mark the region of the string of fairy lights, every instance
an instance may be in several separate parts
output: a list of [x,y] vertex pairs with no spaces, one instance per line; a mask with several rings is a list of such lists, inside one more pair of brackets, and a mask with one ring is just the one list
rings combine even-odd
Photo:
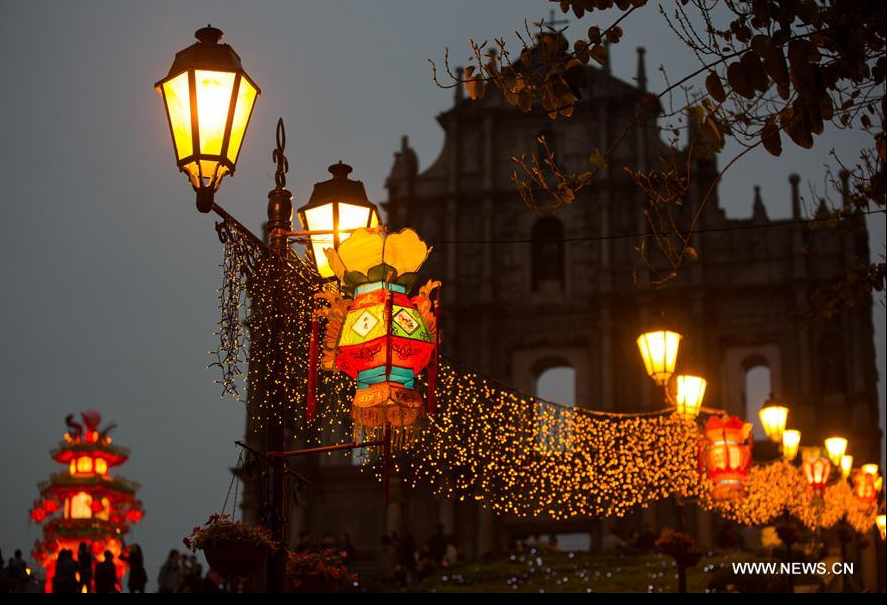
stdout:
[[810,530],[832,528],[843,520],[860,533],[868,532],[874,524],[878,509],[875,503],[861,501],[855,496],[849,482],[839,481],[826,487],[820,495],[809,488],[800,468],[782,459],[768,464],[753,466],[745,483],[745,497],[718,501],[712,500],[709,496],[712,492],[704,478],[700,479],[703,484],[700,494],[700,504],[706,509],[716,511],[724,517],[748,526],[761,526],[769,524],[787,515],[794,517]]
[[[408,485],[428,487],[438,496],[481,504],[495,513],[563,519],[578,517],[620,517],[676,494],[696,501],[703,508],[745,525],[763,525],[789,513],[811,528],[829,527],[845,518],[858,531],[867,531],[875,520],[876,508],[858,502],[845,481],[827,488],[819,498],[809,493],[801,469],[781,461],[751,468],[744,499],[713,499],[711,481],[698,470],[699,434],[695,422],[665,411],[634,414],[599,412],[559,405],[500,383],[444,357],[438,373],[437,411],[406,436],[405,451],[394,460],[396,471]],[[286,417],[306,444],[336,443],[354,436],[348,409],[355,385],[341,373],[322,373],[318,376],[316,417],[307,419],[305,408],[313,295],[325,286],[312,264],[294,254],[282,258],[263,248],[235,222],[225,221],[217,227],[224,247],[223,282],[220,292],[219,346],[213,353],[223,394],[239,398],[248,385],[246,401],[254,431]]]
[[414,485],[430,485],[442,497],[479,502],[496,513],[564,519],[580,516],[622,516],[636,508],[643,508],[675,492],[693,493],[697,484],[695,463],[696,439],[693,425],[672,414],[613,417],[557,405],[509,388],[505,388],[476,373],[459,371],[444,363],[439,377],[437,413],[425,422],[408,455],[399,460],[404,475]]

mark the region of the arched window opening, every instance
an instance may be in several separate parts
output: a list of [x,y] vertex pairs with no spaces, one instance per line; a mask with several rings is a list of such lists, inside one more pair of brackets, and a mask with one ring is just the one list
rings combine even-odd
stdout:
[[559,289],[563,287],[564,279],[564,230],[562,222],[554,217],[543,217],[534,224],[532,231],[532,287],[533,291],[552,289]]
[[[538,366],[540,371],[536,371],[534,383],[534,394],[541,400],[536,403],[538,445],[540,453],[550,455],[563,453],[570,450],[572,438],[570,412],[560,406],[574,406],[576,398],[576,373],[574,368],[561,362],[550,361]],[[554,403],[560,405],[552,405],[548,402]]]
[[571,406],[575,405],[576,391],[576,371],[570,366],[563,365],[550,367],[537,374],[535,385],[535,395],[540,398],[557,403]]
[[772,392],[771,372],[770,367],[765,362],[759,361],[747,367],[744,386],[746,421],[754,423],[754,441],[765,441],[767,437],[758,419],[760,411]]

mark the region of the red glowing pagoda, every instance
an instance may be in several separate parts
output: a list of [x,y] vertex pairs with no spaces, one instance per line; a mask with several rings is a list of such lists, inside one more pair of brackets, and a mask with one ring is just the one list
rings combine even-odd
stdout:
[[58,554],[64,549],[72,550],[76,554],[81,543],[86,543],[91,550],[94,564],[103,561],[105,550],[113,553],[119,581],[127,570],[126,563],[119,558],[123,548],[122,540],[132,524],[140,521],[144,513],[141,502],[134,497],[139,485],[124,478],[110,475],[110,468],[123,464],[128,458],[129,450],[113,444],[109,434],[115,424],[100,430],[101,416],[96,410],[87,410],[81,414],[82,424],[75,421],[73,413],[66,418],[68,429],[58,447],[51,452],[52,459],[68,467],[66,471],[51,475],[50,480],[39,483],[40,497],[35,502],[30,512],[31,520],[43,525],[44,538],[35,542],[32,556],[46,571],[46,590],[50,593]]

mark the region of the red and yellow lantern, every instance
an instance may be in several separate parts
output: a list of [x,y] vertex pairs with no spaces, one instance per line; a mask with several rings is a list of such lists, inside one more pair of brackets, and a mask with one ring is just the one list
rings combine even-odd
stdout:
[[808,484],[817,494],[821,494],[829,480],[831,473],[831,461],[821,456],[812,456],[804,461],[803,466],[804,475]]
[[[408,296],[417,279],[417,273],[431,251],[413,230],[407,229],[387,236],[377,229],[364,228],[356,230],[336,248],[324,249],[330,267],[338,279],[347,298],[328,291],[316,295],[330,304],[315,311],[315,318],[327,318],[327,325],[321,348],[317,341],[316,322],[312,343],[312,367],[309,382],[309,416],[313,414],[314,356],[321,355],[320,368],[329,371],[342,371],[358,382],[352,406],[352,414],[356,442],[369,434],[380,438],[383,431],[393,429],[401,435],[395,442],[403,442],[420,419],[434,408],[434,388],[438,340],[439,305],[432,295],[440,287],[440,282],[430,281],[420,288],[417,296]],[[427,406],[416,384],[420,373],[429,366]]]
[[883,482],[883,480],[879,473],[879,467],[875,464],[866,464],[854,473],[852,479],[854,496],[862,502],[869,503],[876,501],[880,492]]
[[700,452],[700,465],[715,485],[713,496],[716,500],[744,496],[744,484],[748,476],[752,461],[752,425],[743,421],[737,417],[726,417],[711,416],[705,426],[703,446]]

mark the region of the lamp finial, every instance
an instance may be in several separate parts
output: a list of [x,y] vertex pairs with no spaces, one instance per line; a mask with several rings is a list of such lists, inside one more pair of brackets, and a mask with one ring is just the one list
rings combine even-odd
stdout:
[[224,33],[220,29],[212,27],[210,23],[205,27],[197,30],[194,35],[201,43],[210,44],[218,44],[223,37]]
[[346,180],[353,169],[350,165],[346,164],[341,160],[336,164],[329,166],[328,171],[332,174],[334,179],[339,180]]

